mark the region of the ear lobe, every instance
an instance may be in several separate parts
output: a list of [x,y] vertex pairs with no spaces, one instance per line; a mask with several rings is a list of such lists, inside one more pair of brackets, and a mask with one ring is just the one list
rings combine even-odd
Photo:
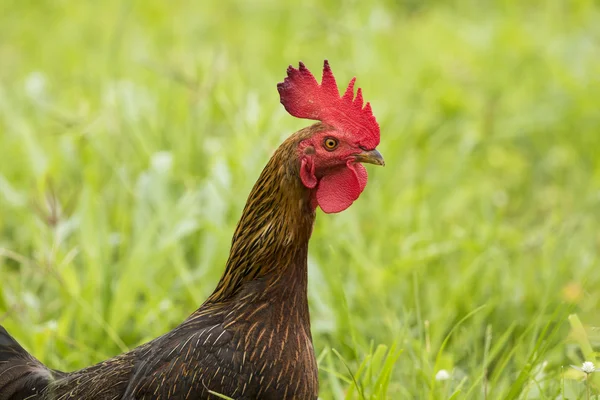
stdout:
[[303,183],[306,188],[312,189],[316,187],[317,183],[317,179],[315,175],[315,166],[312,158],[307,157],[303,157],[301,163],[300,172],[300,176]]

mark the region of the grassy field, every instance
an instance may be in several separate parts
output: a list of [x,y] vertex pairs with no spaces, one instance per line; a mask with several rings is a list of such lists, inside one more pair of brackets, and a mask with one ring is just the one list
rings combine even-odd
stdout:
[[[315,346],[319,359],[322,399],[549,399],[586,397],[584,375],[569,366],[595,360],[600,336],[600,214],[600,8],[595,1],[461,1],[256,1],[48,1],[3,0],[0,6],[0,321],[27,349],[53,368],[69,370],[89,365],[136,346],[173,328],[210,294],[222,272],[234,228],[250,189],[274,149],[287,135],[310,123],[290,117],[280,104],[275,84],[284,78],[287,65],[302,60],[316,72],[327,57],[341,85],[356,75],[382,127],[380,148],[388,166],[369,169],[370,183],[357,203],[338,216],[319,213],[310,249],[309,293]],[[589,382],[592,394],[600,393],[600,373]]]

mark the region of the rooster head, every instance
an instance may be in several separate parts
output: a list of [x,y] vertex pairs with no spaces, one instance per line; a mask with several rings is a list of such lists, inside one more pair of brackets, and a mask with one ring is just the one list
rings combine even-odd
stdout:
[[344,94],[340,97],[336,81],[327,60],[325,60],[321,85],[301,61],[297,70],[291,66],[287,69],[287,77],[277,85],[282,105],[293,116],[321,121],[324,126],[298,144],[299,168],[300,178],[304,186],[315,191],[316,204],[326,213],[336,213],[345,210],[359,197],[367,184],[367,171],[361,163],[384,165],[383,156],[375,149],[380,140],[380,130],[369,103],[363,106],[362,92],[359,87],[355,97],[354,92],[355,77],[351,80]]

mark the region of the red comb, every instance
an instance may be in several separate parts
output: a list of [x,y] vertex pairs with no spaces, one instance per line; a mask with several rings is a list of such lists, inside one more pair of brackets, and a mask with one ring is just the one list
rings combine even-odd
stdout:
[[281,103],[290,114],[296,117],[317,120],[321,121],[353,136],[362,147],[373,150],[380,142],[380,131],[379,126],[373,114],[369,102],[363,108],[363,100],[361,88],[357,90],[356,97],[354,97],[354,85],[356,78],[351,80],[343,96],[340,97],[336,81],[327,60],[324,60],[322,83],[319,85],[313,75],[301,61],[297,70],[290,65],[287,70],[288,75],[283,82],[277,85]]

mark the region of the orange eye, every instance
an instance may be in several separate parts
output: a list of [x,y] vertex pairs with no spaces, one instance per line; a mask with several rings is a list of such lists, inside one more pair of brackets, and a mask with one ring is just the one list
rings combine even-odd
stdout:
[[329,137],[324,139],[324,146],[326,150],[331,151],[335,149],[338,145],[338,141],[335,138]]

